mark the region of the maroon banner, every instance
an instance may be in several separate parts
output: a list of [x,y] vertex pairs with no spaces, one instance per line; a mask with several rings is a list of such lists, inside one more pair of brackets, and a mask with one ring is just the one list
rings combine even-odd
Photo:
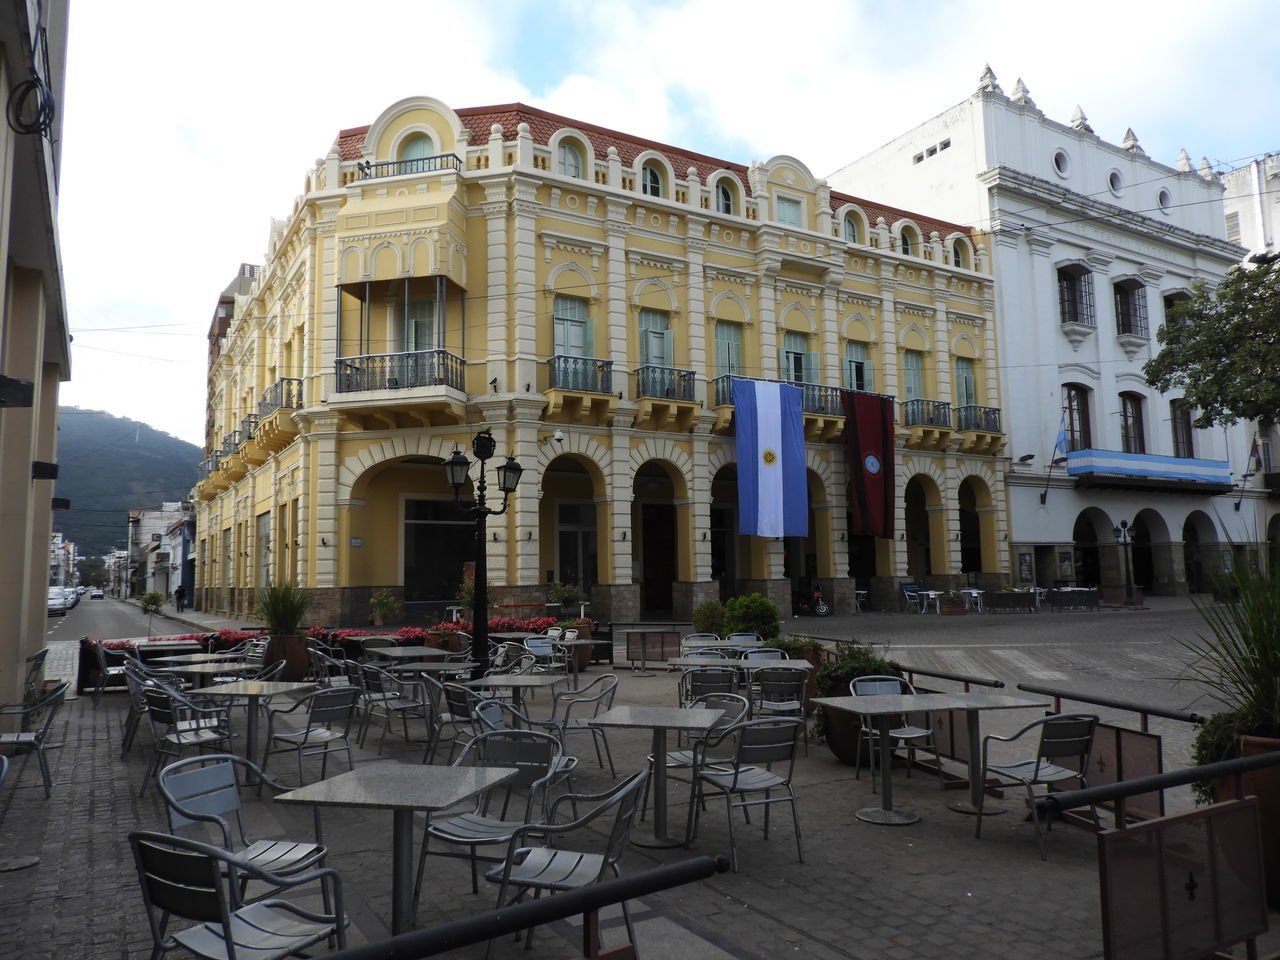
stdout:
[[843,399],[846,422],[845,432],[849,479],[850,534],[854,536],[863,535],[890,538],[894,535],[894,403],[891,397],[843,391]]

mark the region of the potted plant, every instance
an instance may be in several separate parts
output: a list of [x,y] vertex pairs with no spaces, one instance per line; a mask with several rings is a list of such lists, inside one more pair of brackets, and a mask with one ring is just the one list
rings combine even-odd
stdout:
[[[1196,603],[1209,632],[1179,643],[1193,656],[1184,674],[1204,685],[1223,708],[1200,726],[1192,745],[1192,762],[1201,764],[1280,749],[1280,577],[1251,572],[1229,574],[1225,603]],[[1280,769],[1270,768],[1244,775],[1244,792],[1258,796],[1262,807],[1263,852],[1270,904],[1280,906]],[[1234,782],[1199,783],[1194,786],[1197,799],[1204,801],[1234,797]]]
[[589,595],[573,584],[565,584],[553,583],[547,588],[546,599],[546,604],[558,606],[560,615],[567,618],[582,614],[582,606],[589,602]]
[[377,627],[399,619],[401,610],[400,602],[389,589],[382,588],[372,594],[369,601],[371,610],[371,623]]
[[731,598],[724,606],[725,615],[722,634],[745,633],[755,633],[767,641],[776,639],[779,634],[779,613],[776,605],[759,592]]
[[301,631],[301,624],[311,601],[310,591],[292,584],[275,584],[258,591],[254,609],[255,616],[265,622],[270,639],[263,660],[264,666],[283,660],[286,664],[280,680],[301,680],[307,672],[307,653],[306,640]]
[[692,624],[695,632],[722,635],[725,618],[725,611],[724,606],[717,598],[700,603],[694,610],[692,616]]
[[[871,675],[903,676],[899,663],[879,654],[871,646],[852,639],[848,642],[840,644],[834,658],[824,663],[814,671],[815,695],[819,697],[840,697],[849,695],[849,682],[856,677]],[[815,712],[815,722],[812,735],[815,739],[825,742],[834,755],[843,763],[850,765],[857,763],[857,747],[860,734],[860,721],[856,715],[844,710],[822,710],[820,706]]]
[[[567,619],[560,620],[554,625],[562,630],[577,630],[576,640],[592,640],[593,619],[584,617],[572,617]],[[572,647],[579,671],[586,669],[591,664],[593,647],[584,644]]]
[[965,597],[956,590],[949,590],[938,598],[939,613],[943,615],[963,615],[966,611]]

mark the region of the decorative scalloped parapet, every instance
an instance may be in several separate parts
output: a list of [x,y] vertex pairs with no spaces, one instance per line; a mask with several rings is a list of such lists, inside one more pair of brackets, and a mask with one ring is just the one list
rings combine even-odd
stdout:
[[1003,92],[997,81],[996,77],[989,64],[986,64],[980,78],[978,92],[989,92],[1003,95]]

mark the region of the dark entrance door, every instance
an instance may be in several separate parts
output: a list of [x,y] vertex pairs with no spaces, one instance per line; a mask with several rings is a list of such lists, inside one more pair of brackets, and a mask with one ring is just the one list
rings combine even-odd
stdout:
[[475,522],[466,518],[452,501],[430,500],[410,500],[405,503],[404,558],[403,578],[406,601],[450,601],[455,598],[462,579],[463,564],[475,560]]
[[676,571],[675,508],[672,504],[649,503],[640,506],[642,541],[642,583],[641,599],[643,616],[656,619],[669,619],[673,612],[673,583]]

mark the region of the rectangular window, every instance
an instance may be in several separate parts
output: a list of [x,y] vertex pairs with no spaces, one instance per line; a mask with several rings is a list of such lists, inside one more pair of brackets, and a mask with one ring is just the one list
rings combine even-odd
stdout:
[[1170,411],[1173,445],[1173,456],[1180,458],[1193,458],[1194,454],[1191,409],[1190,404],[1182,400],[1172,400],[1170,404]]
[[734,323],[717,321],[715,327],[716,363],[717,376],[738,375],[742,374],[741,351],[741,327]]
[[801,203],[797,200],[779,196],[775,201],[776,218],[779,223],[794,226],[799,226],[801,222]]
[[959,406],[976,405],[976,384],[974,363],[972,359],[960,357],[955,359],[955,403]]
[[1063,389],[1063,396],[1067,437],[1067,451],[1091,449],[1091,434],[1088,389],[1077,385],[1066,385]]
[[1240,214],[1237,212],[1230,212],[1225,215],[1225,239],[1230,242],[1238,242],[1241,236],[1240,223]]
[[1069,268],[1058,270],[1058,278],[1060,309],[1060,323],[1065,324],[1079,324],[1093,327],[1095,323],[1091,274],[1082,268]]
[[400,301],[403,351],[409,352],[432,350],[435,342],[435,301],[431,298],[411,298],[406,302]]
[[806,376],[807,360],[807,343],[808,339],[804,334],[787,331],[784,336],[781,379],[795,383],[809,382]]
[[845,378],[844,386],[848,389],[870,392],[874,392],[874,384],[870,354],[865,343],[850,341],[845,344]]
[[903,399],[907,401],[924,398],[923,356],[922,352],[914,350],[905,350],[903,356]]
[[587,300],[579,298],[556,295],[553,308],[554,342],[555,355],[579,357],[591,356],[593,351],[591,320],[587,313]]
[[1122,448],[1125,453],[1146,453],[1143,423],[1143,402],[1140,396],[1130,393],[1120,394],[1121,409]]
[[639,315],[640,341],[640,364],[667,367],[672,366],[671,333],[669,326],[669,315],[664,311],[641,309]]
[[1115,302],[1117,333],[1138,336],[1148,336],[1146,295],[1145,286],[1135,281],[1122,281],[1113,286]]

